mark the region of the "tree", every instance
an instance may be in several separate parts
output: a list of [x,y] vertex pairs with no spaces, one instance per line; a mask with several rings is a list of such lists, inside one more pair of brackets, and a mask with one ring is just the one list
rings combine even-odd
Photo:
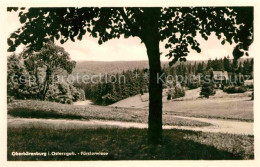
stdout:
[[232,71],[232,67],[229,59],[229,56],[225,57],[224,57],[223,61],[224,65],[224,69],[225,71],[230,72]]
[[168,89],[167,94],[167,100],[169,100],[182,97],[185,96],[185,89],[179,85],[177,85],[173,87]]
[[237,69],[237,74],[241,74],[240,75],[244,73],[242,62],[239,62],[239,65]]
[[199,61],[198,66],[196,72],[197,73],[203,73],[204,71],[204,62],[200,63]]
[[212,68],[211,66],[212,62],[212,60],[210,58],[207,63],[206,70],[208,70]]
[[[149,101],[148,138],[151,143],[160,143],[162,140],[162,82],[156,78],[161,75],[160,54],[159,43],[166,40],[165,48],[169,50],[166,56],[172,59],[170,66],[178,61],[185,61],[190,48],[199,52],[201,51],[198,41],[194,37],[199,33],[206,41],[211,33],[215,32],[216,36],[221,40],[223,45],[226,42],[232,43],[234,40],[237,44],[235,51],[238,59],[246,51],[253,40],[252,34],[253,28],[253,7],[228,8],[222,7],[188,7],[160,8],[155,8],[29,8],[27,12],[24,8],[20,8],[19,12],[20,22],[24,25],[13,33],[8,40],[9,47],[8,51],[14,51],[18,45],[23,44],[35,50],[39,50],[45,42],[56,39],[63,43],[69,40],[75,41],[75,37],[81,41],[87,30],[94,38],[99,38],[98,43],[101,44],[111,39],[123,36],[127,38],[131,36],[140,38],[146,48],[149,61],[150,72],[149,85]],[[19,8],[8,8],[8,11],[17,11]]]
[[253,58],[250,62],[250,68],[251,72],[250,76],[251,74],[251,79],[255,78],[254,77],[253,75],[254,75],[253,71],[254,73],[254,60]]
[[247,75],[250,76],[253,71],[252,69],[253,69],[251,65],[251,63],[247,58],[247,60],[243,62],[243,75]]
[[210,66],[211,64],[211,69],[212,67],[214,71],[223,71],[224,69],[223,63],[221,59],[219,61],[217,58],[214,60],[212,60]]
[[25,86],[24,82],[22,79],[22,78],[25,74],[25,69],[21,62],[21,56],[14,54],[13,54],[9,56],[7,60],[7,94],[12,97],[18,98],[22,98],[21,91]]
[[216,91],[214,90],[214,86],[212,82],[204,82],[202,85],[202,86],[201,90],[200,95],[205,97],[208,98],[209,98],[209,96],[215,95]]
[[187,83],[187,87],[190,89],[195,89],[199,87],[200,85],[200,81],[198,77],[193,75],[190,75],[188,78]]
[[[40,90],[39,94],[41,100],[45,100],[46,94],[49,90],[50,86],[54,81],[53,81],[57,75],[66,72],[70,74],[75,66],[76,62],[71,60],[68,53],[62,47],[58,46],[51,42],[47,42],[39,51],[40,52],[33,52],[32,50],[28,49],[21,53],[24,60],[24,64],[28,72],[33,76],[34,76],[34,80],[37,85],[39,90]],[[43,70],[44,75],[43,73],[42,80],[43,82],[40,81],[40,74],[41,76],[40,70]]]

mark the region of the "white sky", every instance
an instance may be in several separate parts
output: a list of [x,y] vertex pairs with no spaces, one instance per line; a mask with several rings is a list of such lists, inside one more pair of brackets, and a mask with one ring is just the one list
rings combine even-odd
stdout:
[[[114,39],[100,45],[97,43],[98,39],[90,37],[86,34],[81,41],[74,41],[76,42],[68,41],[62,45],[58,43],[56,44],[63,46],[70,55],[72,59],[77,61],[81,60],[96,61],[125,61],[144,60],[148,60],[145,46],[141,42],[139,38],[130,38],[126,39],[122,38],[118,39]],[[197,52],[192,50],[187,57],[188,60],[203,60],[219,58],[229,55],[230,58],[232,58],[232,52],[234,47],[234,43],[232,46],[227,43],[225,45],[221,45],[221,41],[217,39],[217,37],[212,34],[207,41],[206,41],[199,36],[196,38],[200,45],[202,52],[198,54]],[[18,13],[12,12],[8,12],[7,17],[7,24],[8,36],[14,31],[21,26],[20,21],[19,23]],[[164,46],[161,42],[160,49],[162,53],[161,60],[164,61],[169,59],[164,55],[168,52],[164,48]],[[251,44],[249,51],[250,57],[254,57],[255,49],[254,44]],[[17,48],[16,54],[22,51],[23,45]]]

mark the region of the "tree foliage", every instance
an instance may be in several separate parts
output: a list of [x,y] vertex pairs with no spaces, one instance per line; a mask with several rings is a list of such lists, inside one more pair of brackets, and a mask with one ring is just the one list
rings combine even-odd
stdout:
[[[58,79],[58,75],[63,74],[70,74],[75,66],[75,62],[70,60],[69,54],[61,47],[57,46],[52,43],[48,43],[38,52],[34,52],[30,50],[26,49],[22,53],[18,55],[14,54],[8,57],[8,78],[7,76],[8,84],[8,95],[20,99],[37,99],[55,101],[65,103],[70,100],[75,101],[80,98],[80,93],[71,84],[67,82],[66,78]],[[59,100],[63,97],[63,101]]]
[[14,51],[21,43],[35,50],[41,49],[44,44],[49,41],[59,40],[61,44],[69,40],[75,41],[75,37],[80,41],[87,32],[92,36],[99,39],[98,43],[101,44],[113,38],[120,38],[121,34],[126,38],[131,36],[138,37],[144,42],[149,32],[148,22],[153,20],[156,28],[156,38],[161,41],[166,40],[165,48],[170,50],[166,56],[172,58],[172,63],[179,61],[178,60],[185,61],[190,49],[196,50],[197,52],[201,51],[199,43],[194,37],[199,33],[206,41],[213,31],[223,45],[227,42],[231,44],[235,42],[236,46],[233,54],[236,59],[246,54],[247,56],[249,47],[253,41],[253,7],[176,7],[174,8],[29,8],[28,10],[24,8],[8,8],[7,11],[19,11],[20,22],[23,26],[11,34],[10,38],[8,39],[9,51]]
[[[65,72],[69,74],[71,73],[76,64],[76,62],[71,60],[69,54],[62,47],[58,46],[51,42],[47,42],[38,52],[31,51],[33,50],[28,49],[21,53],[24,60],[24,64],[28,72],[35,78],[35,82],[38,86],[42,100],[45,100],[46,94],[48,91],[56,76]],[[40,77],[42,78],[42,82],[40,82]],[[43,70],[43,73],[39,72]]]
[[200,95],[204,97],[209,98],[209,96],[215,95],[216,93],[216,91],[214,89],[214,84],[211,82],[206,82],[202,84],[202,89],[201,87]]
[[14,97],[21,98],[23,95],[21,91],[26,88],[25,87],[24,78],[21,77],[24,76],[25,72],[25,69],[22,63],[21,62],[21,57],[15,54],[13,54],[9,56],[7,60],[7,93],[10,97]]

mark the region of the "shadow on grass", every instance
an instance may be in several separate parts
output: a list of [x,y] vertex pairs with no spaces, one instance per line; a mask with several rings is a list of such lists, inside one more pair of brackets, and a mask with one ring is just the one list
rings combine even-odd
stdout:
[[[228,160],[244,159],[240,156],[226,151],[219,150],[211,146],[208,146],[184,139],[185,135],[197,134],[196,132],[176,130],[164,130],[163,134],[164,138],[164,145],[152,146],[147,144],[146,135],[146,130],[140,129],[98,129],[94,130],[90,129],[64,130],[56,130],[40,128],[27,128],[29,129],[21,128],[8,128],[8,160],[54,160],[201,160],[199,159],[208,160]],[[50,154],[53,152],[73,152],[77,155],[71,156],[54,156],[50,155],[45,157],[43,156],[12,156],[12,152],[49,152]],[[81,155],[81,152],[105,152],[109,154],[107,156],[95,155]]]
[[42,110],[26,108],[10,108],[12,109],[8,109],[8,114],[15,117],[28,118],[44,118],[48,119],[55,118],[72,119],[87,119],[86,117],[79,115],[59,113],[58,111],[50,110]]

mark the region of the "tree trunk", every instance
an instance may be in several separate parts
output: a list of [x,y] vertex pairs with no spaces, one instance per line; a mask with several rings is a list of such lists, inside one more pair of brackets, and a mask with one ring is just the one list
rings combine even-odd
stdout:
[[41,100],[43,100],[44,101],[46,97],[46,95],[49,89],[50,79],[52,73],[48,68],[46,71],[46,75],[44,83],[44,85],[41,95]]
[[149,108],[148,129],[148,141],[153,144],[158,144],[162,142],[162,81],[158,79],[161,74],[160,56],[159,47],[159,40],[155,40],[157,39],[152,37],[151,38],[147,40],[144,42],[146,46],[148,56],[149,60],[150,73],[149,82]]

